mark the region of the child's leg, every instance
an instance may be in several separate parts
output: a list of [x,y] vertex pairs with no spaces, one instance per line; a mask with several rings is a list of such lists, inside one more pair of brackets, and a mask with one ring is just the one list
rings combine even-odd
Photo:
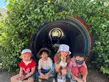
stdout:
[[85,76],[83,75],[87,75],[87,68],[83,66],[82,66],[79,68],[81,75]]
[[11,82],[19,82],[19,74],[16,75],[11,77]]
[[48,78],[51,77],[55,76],[51,73],[49,75],[48,73]]
[[30,77],[29,79],[28,77],[28,82],[34,82],[34,78]]
[[84,80],[84,82],[86,82],[86,78],[88,73],[87,70],[87,68],[83,66],[81,67],[80,68],[80,72],[82,76],[82,80]]
[[79,73],[79,71],[78,67],[72,67],[71,71],[74,76],[78,77]]
[[59,64],[55,64],[55,71],[59,73],[60,71],[60,65]]

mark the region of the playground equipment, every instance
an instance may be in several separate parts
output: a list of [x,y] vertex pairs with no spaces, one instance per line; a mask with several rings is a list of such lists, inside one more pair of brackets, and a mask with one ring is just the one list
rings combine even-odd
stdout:
[[34,34],[32,48],[34,57],[37,59],[37,56],[36,55],[40,49],[40,48],[45,47],[49,48],[52,52],[52,56],[50,57],[54,58],[53,57],[56,52],[58,48],[59,44],[66,44],[70,46],[70,51],[72,52],[71,56],[73,56],[73,54],[78,53],[84,53],[84,55],[86,59],[86,62],[90,56],[90,54],[92,46],[92,42],[91,37],[85,22],[82,19],[78,17],[68,17],[64,19],[56,20],[56,21],[45,24],[38,32]]

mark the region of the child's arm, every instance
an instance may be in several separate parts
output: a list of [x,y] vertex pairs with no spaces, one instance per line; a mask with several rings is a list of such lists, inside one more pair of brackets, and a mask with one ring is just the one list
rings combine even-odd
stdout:
[[41,69],[38,69],[39,74],[42,75],[44,74],[42,72],[41,74]]
[[23,71],[22,67],[20,67],[19,76],[19,80],[23,80],[24,78]]
[[88,70],[86,68],[86,74],[82,76],[84,77],[82,78],[84,82],[86,82],[86,79],[88,74]]
[[53,62],[51,58],[49,58],[49,62],[48,62],[50,69],[50,71],[46,74],[51,74],[52,72],[53,66]]
[[23,75],[23,70],[21,66],[20,68],[19,75]]
[[25,78],[27,78],[31,76],[31,75],[35,73],[35,67],[36,69],[35,65],[31,70],[31,72],[26,75],[25,74]]

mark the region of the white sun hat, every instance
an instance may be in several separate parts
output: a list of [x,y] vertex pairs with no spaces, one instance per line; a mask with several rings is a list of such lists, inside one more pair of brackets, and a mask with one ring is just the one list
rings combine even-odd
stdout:
[[57,52],[63,51],[68,52],[69,52],[70,55],[71,53],[69,50],[69,46],[65,44],[61,44],[59,47],[58,51]]
[[22,49],[21,55],[27,53],[33,54],[32,53],[30,49],[24,49],[23,51]]

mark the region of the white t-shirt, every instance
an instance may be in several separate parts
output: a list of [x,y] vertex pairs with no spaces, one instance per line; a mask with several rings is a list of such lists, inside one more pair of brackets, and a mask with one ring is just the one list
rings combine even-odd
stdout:
[[45,61],[41,59],[39,60],[38,65],[38,69],[42,69],[40,68],[45,69],[52,69],[52,65],[53,63],[50,57],[48,57],[46,61]]

